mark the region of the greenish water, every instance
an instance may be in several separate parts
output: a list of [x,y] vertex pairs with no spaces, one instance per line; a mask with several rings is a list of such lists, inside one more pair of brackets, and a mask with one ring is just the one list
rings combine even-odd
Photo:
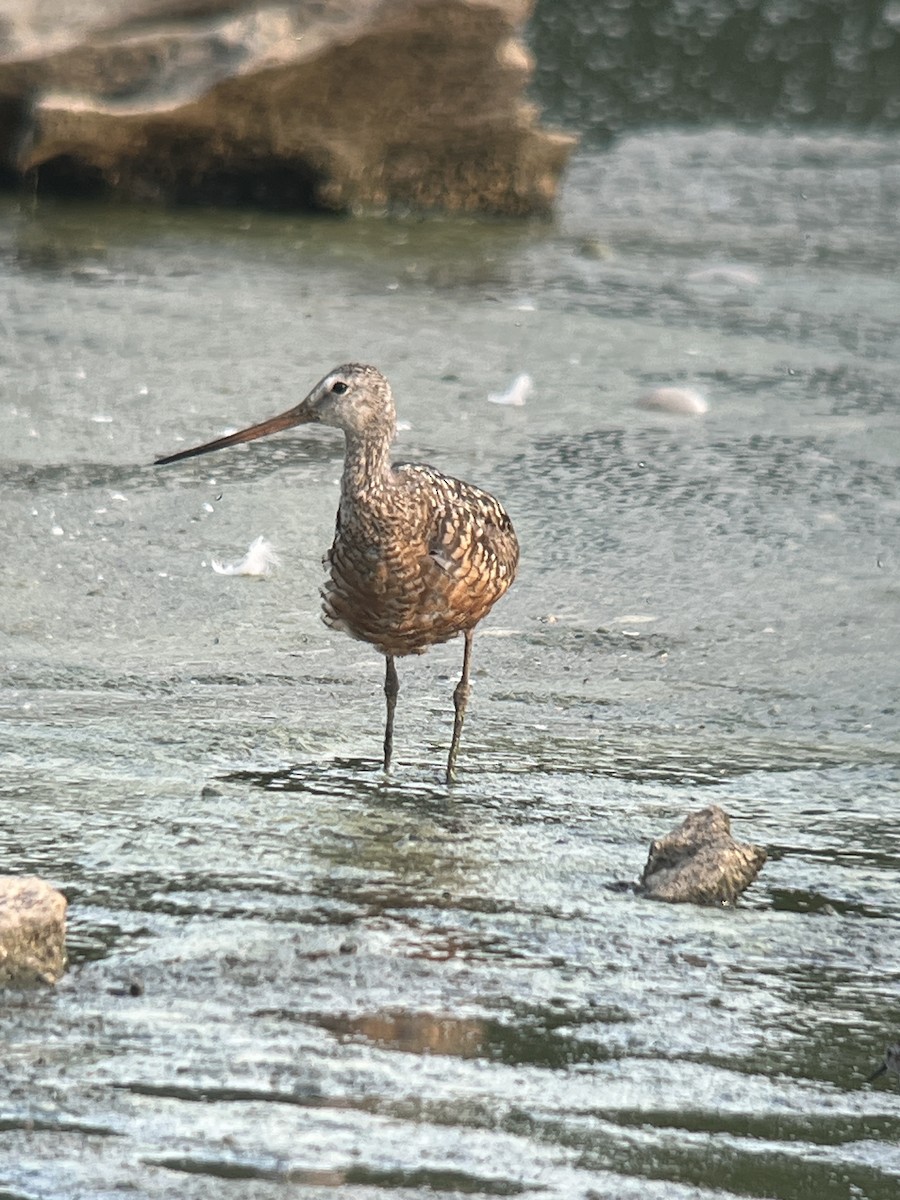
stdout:
[[[900,157],[892,139],[717,132],[649,134],[576,158],[555,226],[432,220],[330,222],[239,213],[167,213],[3,201],[0,210],[0,662],[0,864],[52,879],[70,898],[72,969],[53,993],[1,999],[0,1197],[334,1197],[503,1195],[691,1200],[894,1198],[900,1174],[900,1094],[893,1080],[863,1083],[900,1027],[897,681],[898,354]],[[320,624],[317,593],[336,502],[341,446],[327,430],[303,431],[162,471],[153,457],[286,409],[328,368],[349,358],[375,361],[394,382],[403,427],[397,457],[427,460],[495,491],[511,510],[524,548],[520,580],[476,638],[474,692],[454,791],[440,783],[461,649],[454,643],[402,664],[395,775],[381,777],[382,660]],[[759,882],[734,912],[653,905],[614,885],[638,875],[650,840],[710,801],[730,812],[738,837],[766,844],[770,858]],[[214,574],[211,558],[237,559],[259,533],[272,539],[283,565],[265,581]],[[671,383],[701,390],[711,411],[694,420],[635,408],[642,392]],[[522,371],[535,381],[524,408],[488,404]]]

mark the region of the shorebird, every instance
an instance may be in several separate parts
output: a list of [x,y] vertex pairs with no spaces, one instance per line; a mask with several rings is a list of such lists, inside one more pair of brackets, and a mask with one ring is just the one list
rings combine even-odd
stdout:
[[878,1078],[883,1074],[890,1073],[897,1075],[900,1081],[900,1043],[890,1045],[886,1048],[882,1064],[867,1078],[867,1082],[871,1082]]
[[423,464],[391,464],[390,449],[396,430],[396,414],[391,388],[385,376],[373,366],[349,363],[331,370],[298,405],[275,417],[213,441],[157,459],[157,466],[247,442],[300,424],[317,423],[341,429],[346,442],[334,541],[324,560],[330,574],[321,592],[325,623],[373,646],[385,657],[386,717],[383,762],[386,773],[390,768],[393,749],[393,725],[399,686],[395,658],[422,653],[431,645],[464,635],[462,675],[453,693],[455,716],[446,770],[447,784],[453,781],[468,696],[474,629],[514,581],[519,557],[518,541],[507,512],[493,495]]

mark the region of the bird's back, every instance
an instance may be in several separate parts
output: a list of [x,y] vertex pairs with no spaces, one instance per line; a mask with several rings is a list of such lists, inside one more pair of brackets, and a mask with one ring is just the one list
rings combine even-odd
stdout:
[[475,626],[508,589],[515,576],[520,551],[509,515],[493,495],[421,464],[397,464],[380,484],[356,494],[342,494],[334,543],[328,557],[330,576],[322,592],[326,622],[376,646],[383,654],[397,656],[420,652]]

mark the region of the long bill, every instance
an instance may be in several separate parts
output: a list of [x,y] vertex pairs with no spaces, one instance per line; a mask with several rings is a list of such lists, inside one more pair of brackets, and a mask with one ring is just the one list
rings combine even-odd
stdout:
[[305,401],[293,408],[279,415],[240,431],[222,437],[196,447],[184,450],[156,459],[153,465],[163,465],[254,440],[292,427],[296,425],[314,421],[315,417],[310,405]]
[[871,1082],[887,1072],[888,1067],[886,1059],[867,1079],[866,1082]]

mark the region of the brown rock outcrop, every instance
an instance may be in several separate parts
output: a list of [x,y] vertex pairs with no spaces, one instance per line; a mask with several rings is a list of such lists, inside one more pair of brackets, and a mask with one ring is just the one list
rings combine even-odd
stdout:
[[299,0],[281,4],[235,0],[116,0],[59,4],[57,23],[47,25],[47,4],[0,2],[0,168],[26,177],[34,188],[108,191],[132,199],[168,202],[255,203],[336,211],[392,207],[523,215],[548,213],[574,138],[540,129],[535,109],[523,99],[533,64],[518,35],[533,0]]
[[65,918],[67,902],[64,896],[38,877],[2,876],[0,880],[0,986],[27,987],[42,983],[51,984],[56,982],[65,968]]
[[766,859],[766,851],[761,847],[750,844],[739,844],[731,836],[729,818],[719,806],[711,806],[689,815],[679,827],[651,844],[648,859],[641,878],[641,890],[648,898],[676,903],[685,902],[710,905],[733,903],[756,878]]

